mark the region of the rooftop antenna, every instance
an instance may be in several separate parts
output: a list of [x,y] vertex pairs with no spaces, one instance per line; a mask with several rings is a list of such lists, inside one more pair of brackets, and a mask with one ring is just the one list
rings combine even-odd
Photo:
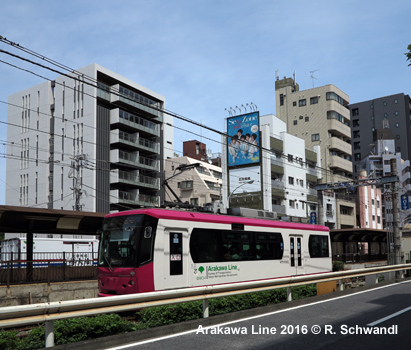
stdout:
[[314,80],[318,79],[315,77],[314,78],[314,73],[320,69],[315,69],[317,70],[310,71],[311,75],[312,82],[313,84],[313,89],[314,87]]
[[275,72],[276,81],[280,80],[279,79],[279,72],[278,68]]
[[294,69],[293,77],[293,81],[294,79],[293,86],[295,92],[296,86],[296,72]]

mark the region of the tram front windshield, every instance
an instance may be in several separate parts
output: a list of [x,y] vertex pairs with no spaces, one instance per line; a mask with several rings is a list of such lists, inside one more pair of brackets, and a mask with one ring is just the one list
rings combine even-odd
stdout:
[[103,230],[101,237],[99,253],[98,266],[103,267],[108,267],[112,269],[116,267],[137,267],[151,261],[153,248],[153,227],[149,222],[145,220],[145,215],[130,215],[126,216],[117,216],[104,219]]

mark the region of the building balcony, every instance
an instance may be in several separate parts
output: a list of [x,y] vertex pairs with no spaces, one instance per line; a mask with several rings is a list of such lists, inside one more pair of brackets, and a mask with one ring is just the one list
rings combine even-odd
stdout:
[[272,205],[272,212],[279,214],[286,214],[285,206],[279,205]]
[[144,194],[140,194],[138,190],[132,191],[114,190],[110,190],[110,200],[112,204],[116,204],[136,206],[158,206],[160,200],[159,196],[152,196]]
[[351,144],[348,143],[336,137],[331,137],[329,147],[330,145],[330,150],[334,150],[342,152],[346,153],[344,154],[352,155],[352,151]]
[[308,195],[313,196],[318,196],[317,190],[310,188],[308,188]]
[[328,130],[332,131],[335,134],[342,137],[346,137],[350,139],[351,139],[351,131],[350,127],[346,125],[335,119],[328,119]]
[[159,172],[159,166],[160,164],[158,160],[142,156],[137,152],[129,152],[117,149],[110,151],[110,161],[113,163],[117,163],[137,168],[141,168],[155,171]]
[[326,217],[333,217],[335,213],[334,214],[334,210],[326,210]]
[[130,133],[134,133],[138,131],[143,135],[149,137],[160,137],[159,125],[141,117],[132,114],[121,110],[117,108],[110,111],[110,124],[126,130]]
[[284,183],[282,181],[278,180],[273,180],[271,181],[272,187],[272,188],[282,190],[284,191],[285,187]]
[[127,172],[116,169],[110,172],[110,184],[119,184],[126,185],[135,186],[159,190],[159,179],[157,178],[150,177],[136,173]]
[[116,149],[114,150],[110,150],[110,162],[113,163],[117,163],[133,167],[139,167],[139,152],[127,152],[122,150]]
[[159,121],[162,121],[162,112],[158,109],[162,108],[160,103],[140,94],[123,87],[117,84],[110,87],[115,91],[119,91],[119,93],[111,93],[111,103],[119,105],[127,106],[131,106],[140,110],[144,112],[147,117],[154,118]]
[[336,168],[342,171],[352,173],[352,162],[345,159],[341,157],[337,156],[333,155],[335,156],[330,156],[329,164],[330,168]]
[[347,227],[345,226],[354,227],[356,226],[356,217],[353,215],[346,215],[340,214],[338,217],[337,222],[339,225],[339,229],[342,226]]
[[138,134],[130,134],[117,129],[110,132],[110,141],[111,145],[115,144],[119,144],[124,147],[133,149],[137,149],[146,151],[152,154],[159,154],[159,143],[138,136]]

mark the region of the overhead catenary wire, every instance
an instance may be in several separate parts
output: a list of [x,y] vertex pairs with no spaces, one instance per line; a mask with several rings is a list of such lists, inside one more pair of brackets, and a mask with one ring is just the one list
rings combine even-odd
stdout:
[[[180,115],[174,112],[169,111],[164,108],[155,107],[149,104],[145,104],[143,100],[138,102],[156,110],[167,114],[174,117],[190,123],[209,130],[227,138],[231,137],[226,133],[210,127]],[[94,87],[94,88],[98,88],[97,81],[95,83],[91,83],[80,80],[79,78],[75,76],[73,77],[67,74],[50,68],[53,72],[57,72],[72,79],[85,83]],[[114,88],[110,88],[110,92],[114,93],[116,95],[124,97],[122,98],[127,98],[131,100],[129,97],[121,95],[120,91],[116,92]],[[40,66],[46,69],[49,69],[49,67],[45,66],[24,58],[21,58],[22,59],[29,62]],[[265,148],[258,144],[256,147],[267,152],[271,152],[271,150]],[[318,167],[322,171],[332,173],[329,169]],[[81,72],[74,71],[76,74],[81,75]],[[18,55],[16,55],[9,53],[15,57],[20,58]],[[1,49],[0,52],[7,53],[9,52],[2,50]],[[288,157],[285,155],[280,155],[284,158]],[[74,72],[71,69],[70,72]],[[218,141],[214,142],[222,143]],[[339,176],[346,177],[341,175]]]
[[[231,137],[227,134],[187,118],[179,115],[176,113],[170,112],[163,108],[159,108],[149,105],[148,106],[157,110],[168,114],[172,116],[187,122],[201,127],[207,129],[227,138]],[[19,56],[11,54],[13,56],[17,58],[22,59],[30,63],[35,64],[45,69],[48,69],[52,71],[68,77],[71,79],[78,80],[84,83],[86,83],[77,77],[74,77],[51,68],[23,58],[20,58]],[[66,66],[61,65],[64,69],[68,69],[72,74],[76,74],[84,76],[81,72],[77,72],[73,70],[71,70]],[[87,83],[88,84],[94,87],[98,88],[98,85],[92,85],[98,83],[94,79],[94,84]],[[259,145],[260,150],[263,150],[267,152],[271,152],[271,150],[265,149]],[[223,142],[210,139],[211,141],[223,144],[225,143]],[[281,154],[281,158],[287,159],[287,155]],[[319,167],[321,171],[329,171],[328,169],[324,169]],[[196,134],[191,131],[182,129],[181,129],[182,130]],[[111,87],[110,92],[116,93]],[[46,58],[44,56],[40,56],[41,60]],[[38,75],[36,73],[25,70],[30,73]],[[0,50],[3,53],[7,53],[3,50]],[[72,122],[72,120],[68,120],[64,120]],[[53,65],[54,64],[58,63],[54,61]],[[59,135],[53,134],[57,137]],[[144,105],[143,101],[140,102]],[[205,137],[202,134],[201,137]],[[19,46],[20,50],[22,48]],[[41,78],[48,79],[43,77]],[[96,98],[95,96],[92,97]],[[131,113],[135,114],[134,112]],[[21,126],[16,126],[19,127]]]

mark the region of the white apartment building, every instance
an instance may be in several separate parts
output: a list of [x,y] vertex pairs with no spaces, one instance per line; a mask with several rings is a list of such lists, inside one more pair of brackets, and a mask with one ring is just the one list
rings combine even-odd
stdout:
[[164,173],[164,159],[173,158],[173,119],[161,111],[165,106],[165,97],[97,64],[92,64],[71,73],[57,77],[54,81],[47,81],[9,96],[7,140],[8,144],[6,204],[105,213],[139,207],[160,205],[161,200],[160,184]]
[[[301,221],[307,222],[313,212],[317,215],[318,209],[317,192],[314,188],[321,173],[320,172],[320,146],[318,145],[311,149],[307,149],[305,140],[286,132],[286,123],[272,114],[260,116],[261,154],[261,164],[257,166],[245,167],[227,171],[227,149],[223,148],[222,166],[223,170],[223,202],[226,208],[247,208],[276,213],[278,218],[294,218]],[[229,186],[228,181],[235,185]],[[226,141],[223,137],[223,145]]]

